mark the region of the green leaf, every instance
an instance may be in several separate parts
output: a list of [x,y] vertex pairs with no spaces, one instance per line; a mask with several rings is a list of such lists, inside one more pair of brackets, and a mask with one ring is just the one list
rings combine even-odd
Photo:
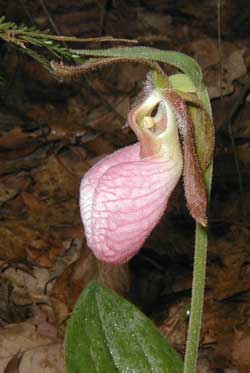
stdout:
[[197,90],[197,93],[209,115],[212,116],[210,103],[206,88],[203,82],[201,70],[199,66],[195,60],[189,56],[180,52],[170,51],[165,51],[155,48],[145,47],[141,46],[139,47],[125,47],[104,49],[92,50],[88,49],[76,50],[70,50],[75,54],[83,55],[87,56],[104,57],[120,57],[126,60],[144,60],[160,62],[172,65],[176,67],[183,72],[190,78]]
[[156,48],[142,47],[125,47],[105,49],[92,50],[88,49],[78,50],[73,50],[73,52],[82,55],[94,56],[103,57],[123,57],[128,60],[129,59],[143,59],[160,62],[167,63],[175,66],[181,70],[189,76],[194,83],[197,88],[201,87],[202,81],[202,77],[200,68],[198,64],[190,57],[182,53],[173,51],[163,51]]
[[66,373],[111,373],[116,372],[125,373],[145,373],[149,372],[166,373],[181,373],[183,368],[183,364],[176,352],[168,345],[163,337],[149,319],[148,319],[133,305],[110,290],[93,281],[81,295],[77,302],[73,312],[69,320],[67,329],[65,350],[66,362]]
[[180,73],[169,76],[169,79],[174,89],[179,90],[185,92],[196,92],[197,90],[194,84],[190,78],[187,75]]

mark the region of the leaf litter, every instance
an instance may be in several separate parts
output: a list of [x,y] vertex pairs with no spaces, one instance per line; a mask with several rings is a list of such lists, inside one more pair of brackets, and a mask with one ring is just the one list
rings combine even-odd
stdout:
[[[7,373],[52,372],[63,372],[63,339],[66,321],[80,293],[91,280],[98,280],[131,299],[156,321],[163,333],[177,350],[183,354],[186,339],[192,270],[193,224],[188,215],[179,185],[168,212],[147,242],[141,254],[128,266],[111,266],[98,262],[86,247],[78,206],[78,191],[81,177],[98,159],[122,146],[131,144],[136,138],[126,129],[124,118],[145,77],[147,70],[145,66],[125,64],[107,69],[100,73],[93,73],[84,80],[58,82],[34,62],[13,52],[6,52],[0,66],[7,77],[8,85],[0,84],[2,106],[0,110],[0,267],[1,271],[0,280],[0,370]],[[213,190],[210,219],[211,223],[205,303],[198,370],[202,372],[236,368],[243,372],[249,370],[249,301],[250,260],[249,243],[249,165],[250,161],[249,132],[249,101],[239,101],[249,66],[249,46],[246,40],[226,41],[220,51],[216,40],[208,31],[205,25],[202,34],[198,21],[192,29],[188,23],[170,13],[166,20],[165,2],[159,1],[157,11],[153,12],[146,1],[138,11],[141,16],[129,31],[132,37],[137,37],[148,45],[170,49],[177,48],[192,55],[201,64],[212,102],[217,134]],[[88,10],[83,7],[82,16],[88,20],[84,24],[74,10],[74,1],[67,6],[67,16],[63,17],[54,0],[50,6],[60,30],[74,34],[79,29],[82,33],[89,23]],[[106,14],[106,33],[119,35],[125,32],[124,14],[134,14],[134,9],[124,4],[124,10],[111,9]],[[235,149],[238,156],[244,188],[240,190],[234,155]],[[228,127],[228,120],[232,120],[236,149],[232,148]],[[198,8],[186,4],[183,11],[197,18]],[[36,19],[40,25],[46,25],[46,18],[41,14]],[[242,199],[247,215],[242,214]],[[177,33],[175,22],[180,23]],[[209,12],[204,17],[210,17]]]

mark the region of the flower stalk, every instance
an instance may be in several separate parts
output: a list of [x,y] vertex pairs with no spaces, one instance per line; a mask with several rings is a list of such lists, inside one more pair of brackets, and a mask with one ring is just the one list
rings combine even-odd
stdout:
[[[183,373],[195,373],[197,364],[198,353],[203,310],[205,286],[207,254],[208,234],[207,227],[203,227],[198,223],[196,224],[195,239],[195,247],[194,256],[193,273],[192,288],[191,305],[188,332],[184,362],[184,366]],[[213,166],[212,160],[204,175],[204,180],[207,192],[208,200],[210,196],[211,190]],[[210,104],[207,94],[203,99],[204,106],[212,117]]]
[[191,307],[188,331],[188,335],[185,354],[184,365],[184,373],[194,373],[196,369],[200,335],[201,323],[203,308],[204,297],[205,281],[206,267],[207,245],[207,228],[202,227],[201,225],[197,223],[196,231],[195,236],[195,246],[193,274],[192,289]]

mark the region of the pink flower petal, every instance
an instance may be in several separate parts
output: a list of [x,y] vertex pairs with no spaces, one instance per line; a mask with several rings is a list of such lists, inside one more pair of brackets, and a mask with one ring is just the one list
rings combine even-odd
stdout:
[[138,143],[116,152],[100,161],[86,174],[81,184],[81,197],[80,202],[82,219],[84,223],[88,246],[92,249],[97,257],[103,261],[115,263],[124,263],[137,253],[152,230],[159,221],[165,210],[170,195],[180,177],[181,169],[176,159],[167,160],[158,155],[142,159],[140,157],[140,144]]
[[159,91],[155,90],[139,105],[131,110],[128,116],[128,122],[140,142],[116,152],[100,161],[86,173],[82,181],[80,189],[80,208],[88,245],[99,259],[108,262],[120,264],[126,262],[137,253],[162,216],[166,208],[168,200],[182,173],[183,159],[179,141],[177,124],[173,108]]

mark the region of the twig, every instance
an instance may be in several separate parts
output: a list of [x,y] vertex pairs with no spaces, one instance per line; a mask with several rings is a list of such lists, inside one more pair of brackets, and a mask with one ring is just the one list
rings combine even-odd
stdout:
[[[234,104],[227,120],[224,124],[221,129],[226,126],[228,127],[228,131],[234,156],[234,161],[236,170],[238,177],[240,200],[241,210],[243,218],[247,217],[246,216],[246,211],[244,202],[243,191],[243,184],[238,154],[232,129],[232,122],[234,118],[237,114],[241,106],[246,95],[250,88],[250,79],[248,76],[247,83],[243,87],[238,99],[235,104]],[[221,35],[221,4],[220,0],[217,0],[217,27],[218,45],[220,65],[219,82],[219,86],[220,92],[222,92],[221,79],[223,71],[222,58]],[[222,93],[221,98],[222,100]]]
[[245,79],[244,79],[242,88],[237,98],[232,106],[231,111],[230,109],[229,114],[226,119],[220,127],[218,132],[221,131],[225,130],[228,126],[229,123],[232,123],[237,116],[239,112],[240,109],[244,103],[244,101],[247,95],[250,90],[250,74],[248,75],[246,75]]
[[87,86],[92,92],[93,93],[102,101],[108,110],[114,112],[121,122],[124,123],[125,120],[126,122],[126,118],[124,118],[122,114],[119,113],[113,105],[100,94],[98,90],[95,89],[87,77],[85,75],[85,82]]
[[30,21],[33,25],[34,24],[34,20],[27,6],[26,5],[26,1],[24,0],[19,0],[20,3],[27,17]]
[[35,32],[20,30],[11,30],[11,35],[15,36],[22,35],[27,35],[43,39],[48,39],[56,41],[65,42],[84,42],[88,43],[97,42],[113,42],[122,43],[137,44],[138,40],[135,39],[117,38],[110,36],[83,38],[72,36],[53,35],[51,34],[39,32],[33,31]]
[[100,35],[102,35],[104,31],[105,23],[107,8],[107,0],[98,1],[98,3],[101,9],[100,14]]
[[219,73],[218,82],[220,94],[220,98],[222,98],[222,77],[223,73],[222,54],[222,49],[221,30],[221,5],[220,0],[217,0],[217,37],[219,56]]
[[[51,24],[55,32],[58,36],[61,34],[54,21],[50,14],[44,1],[43,0],[39,0],[40,3],[42,8],[48,19],[50,24]],[[64,41],[63,44],[66,48],[68,46],[64,44]]]
[[234,161],[236,170],[238,177],[239,188],[240,196],[240,202],[242,215],[244,220],[247,214],[246,212],[244,199],[243,194],[244,191],[242,178],[238,153],[232,129],[232,123],[233,122],[229,121],[228,126],[228,130],[231,141],[232,151],[233,149]]
[[[124,117],[107,101],[93,86],[86,76],[85,75],[84,79],[87,86],[105,105],[108,109],[114,112],[123,123],[124,121]],[[57,34],[58,36],[56,37],[60,37],[60,33],[54,22],[52,17],[49,13],[43,1],[44,0],[39,0],[41,4],[42,2],[43,4],[43,8],[48,18],[48,19],[52,26],[54,30]],[[72,70],[77,70],[80,68],[77,66],[72,66]],[[66,43],[65,42],[65,46],[68,50],[68,47]],[[58,34],[59,32],[59,36]]]
[[250,90],[250,75],[247,75],[242,89],[230,112],[228,117],[223,124],[220,129],[221,130],[227,127],[230,139],[234,157],[234,161],[236,170],[238,177],[239,188],[240,196],[241,211],[242,213],[243,219],[245,219],[247,214],[245,206],[244,197],[243,195],[244,191],[242,176],[240,165],[237,148],[233,132],[232,125],[233,122],[239,113],[239,112],[241,108],[244,103],[244,100]]

